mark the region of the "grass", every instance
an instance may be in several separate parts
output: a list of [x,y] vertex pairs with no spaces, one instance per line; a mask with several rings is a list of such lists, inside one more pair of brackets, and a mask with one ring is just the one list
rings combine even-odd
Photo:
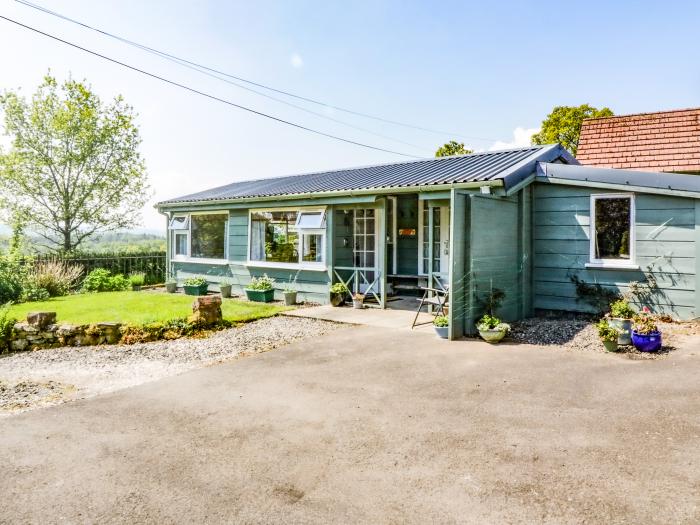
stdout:
[[[90,293],[54,298],[46,301],[25,303],[14,305],[10,308],[10,315],[20,320],[24,320],[28,312],[39,311],[56,311],[58,323],[75,324],[86,324],[102,322],[116,322],[135,325],[186,317],[191,314],[194,297],[180,294],[170,294],[141,291],[137,292],[120,292]],[[232,299],[223,299],[222,312],[225,319],[234,322],[244,322],[276,315],[289,308],[272,304],[245,302]]]

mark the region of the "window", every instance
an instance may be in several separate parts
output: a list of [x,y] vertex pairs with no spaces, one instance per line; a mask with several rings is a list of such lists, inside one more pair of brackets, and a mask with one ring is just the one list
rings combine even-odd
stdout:
[[171,231],[172,258],[177,259],[205,259],[226,260],[226,246],[228,213],[209,213],[207,214],[177,215],[170,220],[169,227]]
[[250,212],[250,242],[249,261],[254,262],[270,263],[272,265],[290,265],[323,266],[325,261],[325,212],[317,210],[309,211],[285,210],[263,210]]
[[591,205],[590,258],[592,264],[626,266],[632,265],[634,258],[634,199],[632,195],[624,194],[610,194],[606,195],[591,195]]

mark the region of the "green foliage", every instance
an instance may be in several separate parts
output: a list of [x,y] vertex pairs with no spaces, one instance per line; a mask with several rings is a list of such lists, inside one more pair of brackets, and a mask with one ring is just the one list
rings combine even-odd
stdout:
[[623,299],[613,302],[610,306],[610,313],[613,318],[632,319],[636,314],[635,310],[630,306],[628,302]]
[[71,291],[77,288],[81,276],[83,271],[80,266],[58,259],[54,260],[42,260],[35,263],[32,268],[29,275],[29,280],[34,287],[43,289],[47,292],[49,297],[65,296]]
[[0,256],[0,304],[11,302],[15,302],[21,300],[24,288],[27,281],[27,273],[26,266],[22,264],[18,258],[10,256]]
[[477,295],[477,303],[481,309],[490,316],[493,316],[503,303],[506,295],[502,289],[491,287],[489,292],[484,295]]
[[531,139],[532,144],[548,144],[559,143],[575,155],[578,147],[582,123],[584,119],[591,118],[597,118],[613,116],[613,112],[607,107],[599,109],[586,104],[578,106],[558,106],[554,107],[551,113],[543,120],[540,132],[533,135]]
[[473,153],[473,150],[467,149],[463,143],[459,143],[453,140],[441,146],[436,150],[435,157],[443,157],[455,155],[464,155]]
[[97,292],[120,291],[129,289],[131,285],[130,281],[121,274],[112,275],[108,270],[101,268],[97,268],[89,273],[84,280],[82,289],[86,292]]
[[477,323],[477,329],[482,330],[495,329],[500,323],[501,325],[501,320],[498,318],[488,314],[485,314]]
[[437,327],[448,327],[449,325],[449,319],[447,316],[439,315],[441,316],[436,316],[433,321],[433,325]]
[[48,299],[51,297],[49,292],[44,288],[40,286],[34,281],[32,279],[28,279],[25,283],[23,287],[21,298],[21,302],[30,302],[43,301]]
[[16,318],[12,316],[10,309],[13,303],[9,302],[0,306],[0,353],[9,350],[9,343],[13,332],[14,326],[16,322]]
[[610,325],[607,319],[603,318],[597,324],[598,334],[601,340],[609,342],[617,341],[620,334],[620,331]]
[[75,250],[88,238],[101,232],[132,227],[138,223],[140,210],[149,197],[145,166],[138,150],[141,141],[133,109],[117,96],[111,104],[105,105],[86,83],[69,79],[59,86],[55,78],[47,75],[30,101],[11,91],[0,96],[0,106],[4,113],[4,128],[12,140],[11,151],[0,156],[0,199],[9,213],[23,212],[29,227],[43,238],[47,248],[68,252]]
[[275,281],[274,279],[267,276],[265,273],[262,277],[253,277],[249,284],[246,288],[250,290],[263,291],[273,289]]
[[206,284],[207,284],[207,282],[205,278],[201,277],[191,277],[184,280],[183,283],[184,286],[202,286]]
[[646,313],[642,313],[635,316],[633,322],[633,330],[639,334],[644,335],[648,335],[654,332],[658,332],[658,327],[653,317]]
[[132,287],[140,287],[144,285],[146,277],[145,273],[141,272],[137,272],[129,275],[128,279]]
[[575,285],[577,296],[577,301],[580,300],[586,302],[594,308],[597,314],[601,315],[610,309],[612,303],[621,299],[621,295],[617,291],[603,287],[600,283],[588,284],[576,275],[572,275],[570,279]]
[[349,294],[350,292],[346,285],[343,283],[338,282],[340,283],[334,283],[330,288],[330,293],[335,295],[336,294]]

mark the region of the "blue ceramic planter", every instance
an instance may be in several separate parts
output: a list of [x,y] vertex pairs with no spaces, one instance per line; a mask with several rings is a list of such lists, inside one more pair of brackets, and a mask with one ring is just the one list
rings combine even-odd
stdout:
[[639,334],[633,329],[631,339],[632,343],[637,350],[643,352],[656,352],[662,347],[662,337],[660,332],[656,331],[649,334]]

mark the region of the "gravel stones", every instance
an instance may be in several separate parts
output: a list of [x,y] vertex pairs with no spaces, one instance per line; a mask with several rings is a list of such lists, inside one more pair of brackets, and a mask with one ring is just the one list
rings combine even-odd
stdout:
[[[47,383],[54,382],[74,386],[77,390],[76,397],[88,397],[117,390],[174,375],[196,368],[246,355],[281,347],[301,339],[318,337],[343,325],[313,319],[279,316],[244,324],[238,327],[214,332],[207,338],[186,338],[129,345],[110,345],[75,347],[64,347],[12,354],[0,360],[0,380],[7,384],[17,384],[22,382]],[[4,407],[0,405],[0,416]],[[64,398],[53,400],[58,403]]]

